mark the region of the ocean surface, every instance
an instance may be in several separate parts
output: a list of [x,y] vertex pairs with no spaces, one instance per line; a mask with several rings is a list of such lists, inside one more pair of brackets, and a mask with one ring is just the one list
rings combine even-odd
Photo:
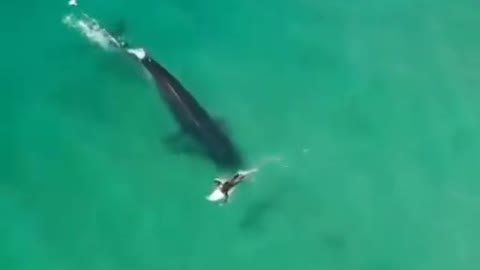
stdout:
[[252,168],[271,158],[282,158],[262,167],[252,182],[239,187],[228,205],[220,206],[204,199],[214,189],[213,178],[231,174],[217,169],[208,158],[170,151],[162,139],[178,129],[151,80],[140,66],[116,51],[100,46],[99,39],[66,22],[67,15],[80,12],[67,5],[66,0],[45,1],[29,0],[0,2],[1,53],[0,79],[0,270],[284,270],[475,270],[480,266],[480,3],[472,0],[361,0],[263,0],[171,0],[103,1],[79,0],[81,9],[108,31],[120,31],[129,43],[144,47],[176,76],[210,113],[225,122],[231,135]]

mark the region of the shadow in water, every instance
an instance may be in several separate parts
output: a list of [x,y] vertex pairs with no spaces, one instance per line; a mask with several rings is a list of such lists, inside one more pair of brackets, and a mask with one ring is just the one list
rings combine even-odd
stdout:
[[[284,205],[286,199],[285,195],[289,188],[290,187],[285,184],[281,185],[277,185],[274,190],[270,192],[264,197],[253,202],[248,206],[245,213],[241,219],[240,218],[239,226],[242,230],[246,231],[257,232],[261,231],[265,229],[266,221],[267,216],[280,208]],[[284,181],[286,179],[281,179],[283,180],[278,182],[289,183]]]
[[346,241],[343,235],[333,234],[327,234],[323,236],[322,237],[322,241],[325,246],[329,249],[335,251],[344,251],[346,247]]

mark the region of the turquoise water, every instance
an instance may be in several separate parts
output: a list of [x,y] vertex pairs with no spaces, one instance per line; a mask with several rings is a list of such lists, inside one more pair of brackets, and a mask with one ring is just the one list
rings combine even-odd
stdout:
[[224,119],[251,166],[268,157],[282,157],[284,162],[263,167],[253,183],[240,187],[229,206],[220,207],[204,200],[213,187],[213,178],[222,174],[207,159],[168,152],[160,139],[177,129],[155,89],[140,68],[118,54],[102,50],[61,22],[69,10],[64,0],[51,2],[32,1],[1,4],[2,49],[0,109],[3,126],[0,135],[0,269],[70,270],[147,269],[355,269],[477,269],[480,265],[480,203],[479,164],[480,68],[479,5],[473,1],[260,1],[246,0],[218,1],[79,1],[83,8],[108,28],[123,20],[128,41],[144,46],[172,71],[211,113]]

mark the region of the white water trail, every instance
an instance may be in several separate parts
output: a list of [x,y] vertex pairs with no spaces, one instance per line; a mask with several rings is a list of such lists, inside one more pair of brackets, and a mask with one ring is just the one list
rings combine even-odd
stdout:
[[80,12],[80,15],[75,15],[73,12],[67,15],[62,19],[63,23],[72,28],[78,31],[91,42],[99,46],[105,50],[112,50],[121,46],[120,42],[108,32],[105,28],[101,27],[97,20],[89,16],[85,12]]
[[268,157],[264,159],[257,163],[257,165],[254,165],[252,169],[257,169],[258,171],[265,166],[273,163],[277,163],[279,165],[283,168],[290,168],[290,163],[295,161],[302,162],[302,158],[309,154],[311,150],[310,148],[306,148],[304,147],[300,152],[288,155],[290,157],[287,161],[286,159],[282,157],[277,155]]

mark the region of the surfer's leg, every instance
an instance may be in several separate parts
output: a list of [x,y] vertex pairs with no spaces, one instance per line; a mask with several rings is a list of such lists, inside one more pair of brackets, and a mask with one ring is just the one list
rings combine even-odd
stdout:
[[219,205],[222,206],[228,203],[228,199],[226,195],[220,202],[219,200]]

